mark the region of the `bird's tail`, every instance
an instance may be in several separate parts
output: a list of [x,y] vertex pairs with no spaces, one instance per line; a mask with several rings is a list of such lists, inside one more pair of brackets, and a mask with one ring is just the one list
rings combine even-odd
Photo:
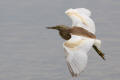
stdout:
[[105,60],[104,53],[100,50],[98,49],[96,45],[93,45],[94,50],[97,52],[99,56],[101,56],[102,59]]

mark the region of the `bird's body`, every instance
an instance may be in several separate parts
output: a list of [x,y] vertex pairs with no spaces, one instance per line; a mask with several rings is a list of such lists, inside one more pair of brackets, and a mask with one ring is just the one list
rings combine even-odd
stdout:
[[61,37],[66,40],[63,44],[63,45],[65,52],[66,60],[68,67],[69,70],[73,78],[74,77],[78,77],[83,70],[85,69],[87,62],[88,58],[87,54],[89,50],[93,47],[98,54],[104,59],[104,54],[97,48],[100,46],[101,42],[100,40],[96,39],[95,32],[95,25],[93,21],[90,17],[91,13],[88,9],[80,8],[78,9],[70,9],[65,12],[72,20],[73,24],[72,23],[72,27],[70,27],[63,25],[59,25],[52,27],[48,27],[48,29],[56,29],[58,30]]

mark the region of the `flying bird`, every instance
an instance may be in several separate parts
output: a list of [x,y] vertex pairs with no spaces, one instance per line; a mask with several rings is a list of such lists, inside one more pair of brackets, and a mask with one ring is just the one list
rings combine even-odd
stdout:
[[67,64],[69,70],[73,78],[74,77],[79,77],[80,73],[85,69],[87,62],[88,57],[87,54],[89,50],[93,47],[98,54],[105,60],[104,55],[100,49],[99,51],[100,44],[101,46],[101,41],[96,38],[95,33],[95,25],[93,21],[90,17],[91,13],[88,9],[82,8],[78,8],[76,9],[69,9],[66,11],[64,12],[71,18],[72,22],[72,27],[71,27],[64,25],[58,25],[50,27],[46,27],[49,29],[53,29],[58,30],[61,37],[66,40],[63,44],[63,45],[65,52],[65,57]]

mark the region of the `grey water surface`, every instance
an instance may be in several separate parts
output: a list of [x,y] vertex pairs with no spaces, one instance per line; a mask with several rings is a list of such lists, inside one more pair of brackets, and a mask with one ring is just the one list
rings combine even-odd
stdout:
[[102,46],[101,50],[105,52],[106,56],[106,61],[104,61],[92,50],[88,53],[89,57],[88,64],[85,70],[80,76],[80,80],[120,80],[120,0],[0,0],[0,80],[72,80],[72,78],[68,71],[64,56],[64,51],[62,47],[64,40],[61,39],[58,35],[57,31],[49,30],[48,30],[44,27],[48,26],[52,26],[58,24],[72,25],[71,24],[71,20],[64,14],[65,10],[69,9],[70,8],[75,8],[84,7],[90,9],[92,12],[92,17],[96,24],[96,28],[97,30],[96,34],[98,38],[102,40]]

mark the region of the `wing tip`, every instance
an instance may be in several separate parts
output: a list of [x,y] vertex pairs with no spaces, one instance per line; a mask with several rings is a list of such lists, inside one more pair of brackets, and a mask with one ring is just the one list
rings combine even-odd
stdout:
[[67,64],[69,70],[72,77],[79,77],[80,75],[80,71],[79,73],[75,73],[72,68],[70,64],[69,63],[68,61]]

